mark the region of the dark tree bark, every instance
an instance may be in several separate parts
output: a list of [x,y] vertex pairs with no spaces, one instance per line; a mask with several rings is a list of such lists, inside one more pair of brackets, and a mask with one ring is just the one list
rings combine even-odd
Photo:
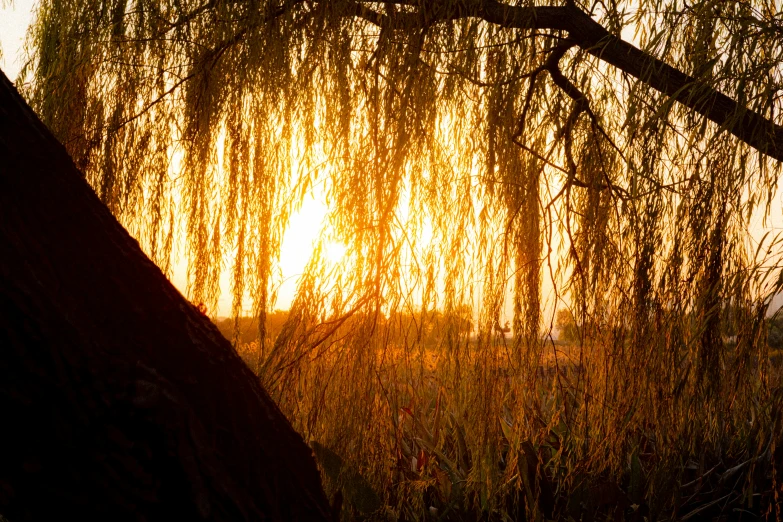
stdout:
[[310,450],[217,329],[172,286],[95,195],[64,150],[26,104],[5,76],[0,72],[0,512],[12,522],[27,520],[327,520],[329,510]]

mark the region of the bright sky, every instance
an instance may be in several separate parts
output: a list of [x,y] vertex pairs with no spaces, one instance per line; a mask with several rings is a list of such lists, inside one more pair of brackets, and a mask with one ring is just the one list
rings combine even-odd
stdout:
[[[310,198],[304,202],[299,213],[291,216],[290,227],[284,237],[281,254],[280,264],[283,282],[278,291],[278,301],[275,308],[288,309],[294,294],[298,279],[311,255],[313,245],[321,229],[327,209],[323,201]],[[0,68],[14,82],[22,66],[22,50],[25,33],[32,19],[32,13],[37,0],[0,0],[0,47],[2,54],[0,61]],[[762,212],[757,212],[753,219],[752,229],[754,238],[759,239],[768,231],[774,233],[783,230],[783,193],[779,190],[773,202],[766,228],[762,226]],[[229,277],[227,273],[221,280],[221,292],[218,314],[222,316],[230,314],[231,301]],[[175,266],[173,283],[185,293],[186,281],[186,267],[183,259]],[[774,310],[783,303],[783,295],[778,295],[770,308]]]
[[22,47],[25,33],[31,21],[31,14],[34,4],[34,0],[12,0],[13,5],[3,5],[9,3],[0,0],[0,48],[3,56],[0,60],[0,67],[9,79],[15,80],[22,65],[21,63]]

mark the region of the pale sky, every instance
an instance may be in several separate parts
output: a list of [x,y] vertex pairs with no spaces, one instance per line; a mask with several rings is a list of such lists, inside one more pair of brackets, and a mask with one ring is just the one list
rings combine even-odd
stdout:
[[0,46],[3,56],[0,60],[0,67],[10,80],[15,80],[22,65],[21,59],[24,36],[31,21],[32,12],[35,2],[31,0],[12,0],[13,5],[3,6],[4,2],[0,0]]

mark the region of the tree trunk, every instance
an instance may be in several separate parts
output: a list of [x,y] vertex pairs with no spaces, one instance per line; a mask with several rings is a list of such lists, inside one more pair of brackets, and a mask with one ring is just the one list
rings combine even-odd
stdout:
[[169,282],[94,194],[63,149],[0,71],[0,419],[0,512],[12,522],[27,520],[327,520],[328,508],[311,452],[215,326],[189,303]]

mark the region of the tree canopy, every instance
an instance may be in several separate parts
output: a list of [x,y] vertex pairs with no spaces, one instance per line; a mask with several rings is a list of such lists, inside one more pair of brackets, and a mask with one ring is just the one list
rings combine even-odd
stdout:
[[[23,75],[29,100],[67,147],[101,198],[165,270],[170,267],[172,245],[181,234],[187,237],[190,297],[215,309],[220,270],[231,270],[236,314],[249,296],[262,316],[271,305],[270,279],[287,216],[312,186],[322,184],[330,204],[334,236],[350,246],[351,267],[328,292],[329,300],[317,296],[324,279],[314,264],[301,286],[298,305],[316,317],[362,308],[382,313],[481,303],[485,332],[499,319],[507,290],[514,293],[514,330],[536,339],[548,319],[542,316],[542,277],[578,308],[578,317],[599,316],[606,325],[622,325],[644,336],[652,316],[694,311],[707,326],[724,300],[753,301],[765,292],[758,271],[770,250],[753,251],[746,234],[753,212],[771,204],[783,155],[783,128],[779,123],[783,26],[773,2],[647,0],[636,2],[551,3],[462,0],[361,2],[304,0],[237,2],[86,0],[75,2],[42,2],[30,37],[31,58]],[[696,330],[709,338],[716,325]]]
[[[534,323],[542,261],[559,240],[556,230],[568,232],[571,268],[594,298],[619,286],[664,280],[664,268],[689,271],[703,255],[702,241],[732,242],[731,229],[743,229],[751,209],[771,197],[783,150],[783,128],[778,124],[782,24],[772,2],[657,1],[540,5],[489,0],[388,1],[131,2],[86,0],[74,3],[42,2],[30,41],[33,55],[26,72],[31,102],[66,145],[104,202],[135,232],[153,258],[166,267],[179,226],[186,231],[191,262],[190,287],[193,298],[214,306],[221,260],[231,252],[235,294],[249,292],[262,309],[268,304],[267,281],[292,196],[323,179],[334,208],[333,220],[342,239],[355,246],[357,286],[372,283],[386,294],[397,286],[395,266],[407,234],[413,237],[426,219],[440,245],[434,256],[417,255],[422,280],[439,271],[455,293],[465,255],[441,255],[465,251],[467,242],[489,254],[480,265],[513,276],[518,302]],[[639,48],[620,38],[624,35],[638,40]],[[727,250],[717,262],[721,266],[731,258]],[[497,252],[498,233],[508,238]]]

